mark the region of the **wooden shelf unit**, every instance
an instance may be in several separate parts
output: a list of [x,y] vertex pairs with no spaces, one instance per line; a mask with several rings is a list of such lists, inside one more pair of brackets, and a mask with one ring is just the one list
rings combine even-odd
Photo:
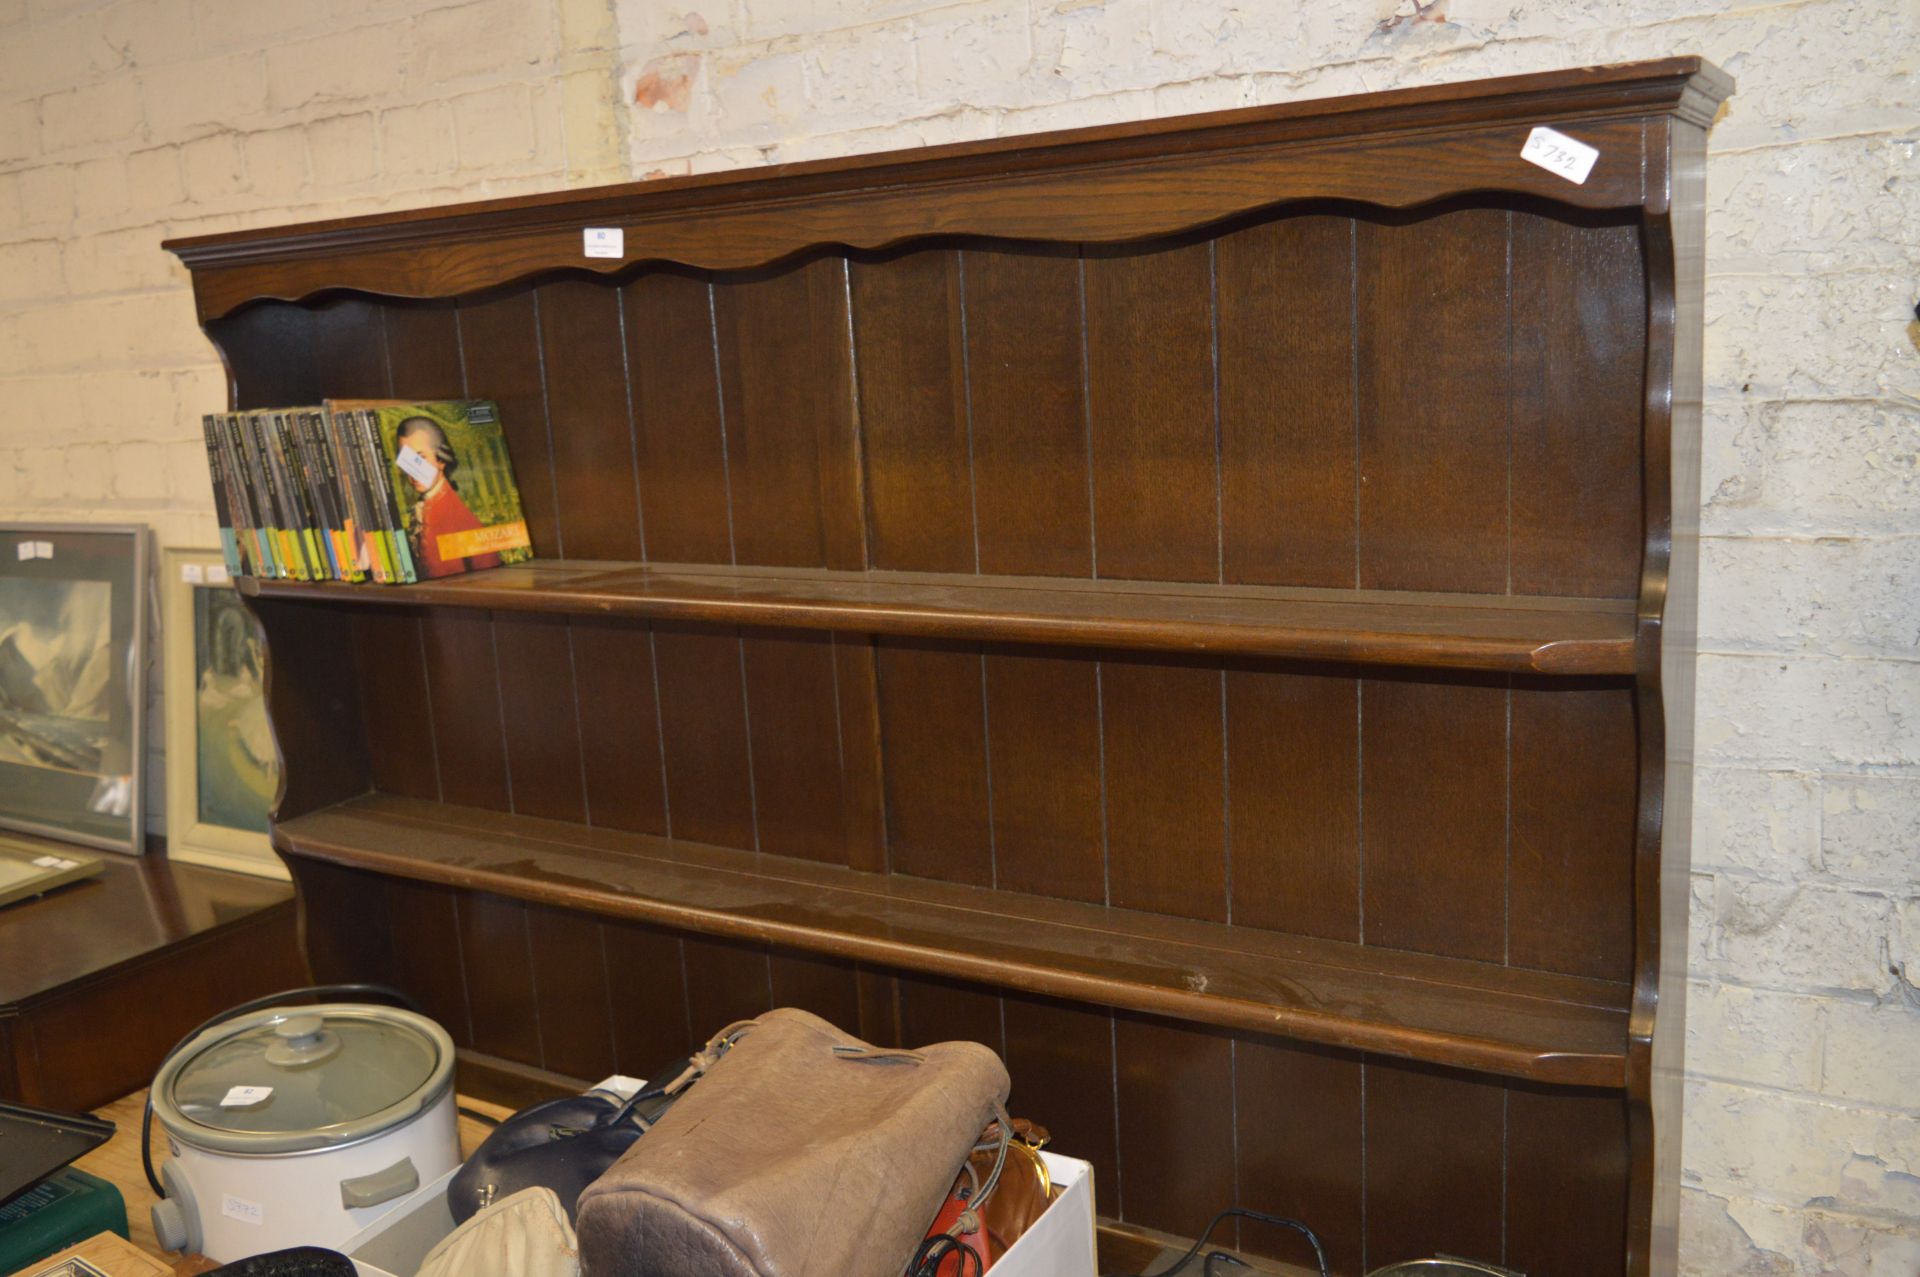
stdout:
[[1408,591],[1311,589],[877,572],[788,571],[715,565],[578,564],[546,561],[394,588],[242,579],[244,593],[293,599],[323,597],[344,602],[391,606],[426,605],[766,627],[854,631],[872,634],[1561,675],[1632,674],[1637,617],[1631,600],[1433,594]]
[[[648,1068],[772,1004],[804,1005],[879,1043],[981,1039],[1009,1060],[1015,1105],[1096,1166],[1108,1266],[1132,1262],[1146,1237],[1191,1235],[1228,1202],[1308,1219],[1343,1276],[1442,1251],[1556,1277],[1673,1272],[1686,933],[1705,131],[1731,81],[1686,57],[175,241],[240,408],[342,397],[490,397],[500,404],[539,560],[408,588],[241,582],[269,640],[269,708],[285,766],[273,837],[293,873],[316,976],[397,980],[445,1024],[480,1077],[519,1089]],[[1533,126],[1571,133],[1602,156],[1580,185],[1519,159]],[[1307,1260],[1296,1238],[1247,1225],[1219,1239],[1282,1267]],[[581,257],[586,226],[623,229],[624,259]]]

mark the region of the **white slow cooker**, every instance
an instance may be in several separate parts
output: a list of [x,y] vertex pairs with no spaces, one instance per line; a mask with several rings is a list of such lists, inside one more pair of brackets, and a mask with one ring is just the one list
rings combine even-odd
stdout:
[[440,1025],[416,1013],[381,1006],[339,1003],[263,1010],[226,1021],[195,1035],[163,1063],[152,1089],[153,1109],[166,1131],[171,1157],[161,1171],[167,1197],[152,1208],[159,1243],[170,1250],[197,1251],[223,1263],[295,1245],[335,1248],[419,1186],[451,1170],[461,1160],[452,1081],[454,1045]]

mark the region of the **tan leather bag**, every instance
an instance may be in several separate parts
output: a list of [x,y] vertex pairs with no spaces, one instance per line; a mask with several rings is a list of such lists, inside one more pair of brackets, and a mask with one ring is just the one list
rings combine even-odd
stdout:
[[973,1042],[944,1043],[913,1052],[875,1049],[806,1012],[782,1008],[729,1031],[709,1047],[719,1059],[658,1123],[580,1197],[577,1216],[583,1270],[587,1277],[900,1277],[985,1127],[1003,1108],[1010,1084],[1004,1065],[990,1049]]

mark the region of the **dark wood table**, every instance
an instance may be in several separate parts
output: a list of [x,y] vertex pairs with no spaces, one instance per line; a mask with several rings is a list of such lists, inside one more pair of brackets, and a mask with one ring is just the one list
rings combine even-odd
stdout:
[[81,1112],[146,1086],[166,1051],[200,1020],[247,999],[307,982],[306,967],[298,952],[292,887],[282,882],[174,862],[159,854],[140,857],[110,856],[101,875],[0,909],[0,1099]]

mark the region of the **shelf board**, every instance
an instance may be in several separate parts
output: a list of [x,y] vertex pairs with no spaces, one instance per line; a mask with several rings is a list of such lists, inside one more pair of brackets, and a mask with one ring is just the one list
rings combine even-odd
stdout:
[[402,587],[242,579],[242,592],[265,597],[614,616],[737,625],[790,627],[923,637],[1566,675],[1628,674],[1636,668],[1634,600],[1455,594],[863,571],[797,570],[554,560],[496,569]]
[[293,856],[633,920],[1203,1023],[1556,1084],[1620,1088],[1624,1085],[1629,985],[1323,940],[894,875],[375,793],[276,824],[274,843]]

